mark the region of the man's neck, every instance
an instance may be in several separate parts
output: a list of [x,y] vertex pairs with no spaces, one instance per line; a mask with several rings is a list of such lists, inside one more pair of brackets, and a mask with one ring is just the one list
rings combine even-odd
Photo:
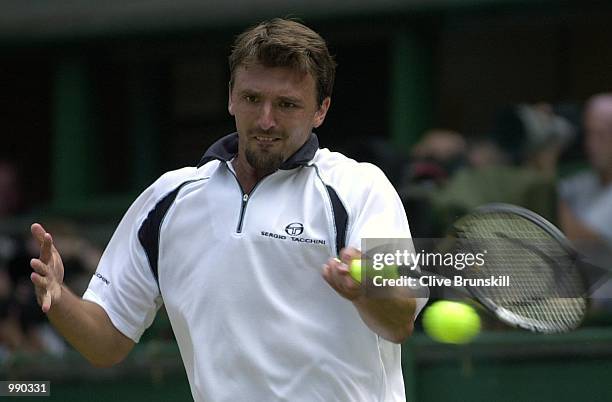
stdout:
[[258,182],[265,176],[270,173],[260,172],[256,170],[249,165],[247,161],[238,156],[231,162],[241,187],[245,194],[249,194]]

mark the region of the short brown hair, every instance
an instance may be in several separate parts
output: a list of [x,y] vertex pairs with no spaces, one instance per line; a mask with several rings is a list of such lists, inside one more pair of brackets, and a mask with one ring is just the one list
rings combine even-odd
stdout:
[[329,52],[324,39],[311,29],[296,21],[278,18],[261,23],[249,29],[238,36],[235,41],[229,59],[230,77],[230,86],[232,88],[236,69],[240,66],[258,63],[268,67],[288,67],[304,73],[310,73],[316,81],[317,99],[320,105],[325,98],[331,96],[334,81],[336,64]]

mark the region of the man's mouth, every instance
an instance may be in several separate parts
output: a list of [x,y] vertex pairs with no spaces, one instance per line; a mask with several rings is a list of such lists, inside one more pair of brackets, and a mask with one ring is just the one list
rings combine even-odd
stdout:
[[280,138],[276,137],[269,137],[259,136],[255,136],[255,138],[258,142],[267,143],[271,143],[280,140]]

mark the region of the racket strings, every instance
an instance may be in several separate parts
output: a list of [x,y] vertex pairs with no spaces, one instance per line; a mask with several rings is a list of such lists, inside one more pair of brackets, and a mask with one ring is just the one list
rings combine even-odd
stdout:
[[483,265],[461,271],[461,275],[470,279],[508,278],[501,286],[476,286],[478,297],[488,300],[511,316],[516,325],[524,325],[543,332],[561,332],[577,327],[580,323],[587,307],[584,295],[586,288],[583,280],[567,250],[546,231],[531,221],[513,213],[496,212],[477,216],[468,215],[457,223],[457,235],[466,252],[486,251]]

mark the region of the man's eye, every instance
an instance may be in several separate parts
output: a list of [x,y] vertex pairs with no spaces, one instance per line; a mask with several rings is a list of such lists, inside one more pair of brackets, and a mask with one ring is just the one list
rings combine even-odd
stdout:
[[244,98],[247,102],[251,103],[255,103],[259,100],[258,99],[256,96],[252,95],[245,95]]
[[291,102],[286,102],[284,101],[280,103],[280,106],[283,108],[296,108],[297,106],[296,104]]

